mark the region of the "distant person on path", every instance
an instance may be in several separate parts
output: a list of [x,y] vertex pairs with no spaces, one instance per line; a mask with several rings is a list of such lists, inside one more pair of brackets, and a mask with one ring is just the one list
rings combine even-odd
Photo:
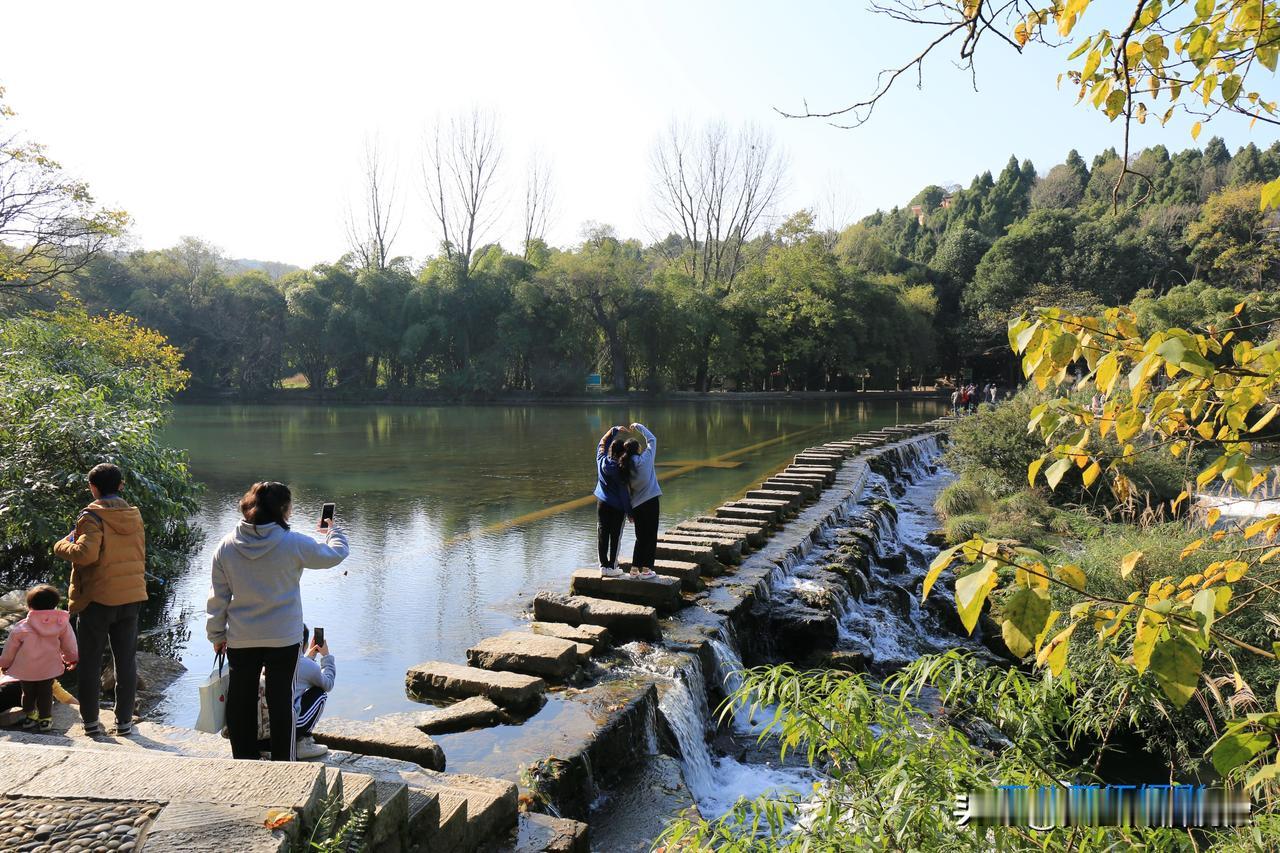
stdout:
[[78,648],[70,623],[70,613],[56,608],[62,599],[59,592],[50,585],[39,585],[30,589],[25,597],[29,615],[12,628],[0,658],[0,671],[19,680],[21,687],[22,728],[46,731],[51,730],[55,680],[69,669],[74,668],[78,660]]
[[55,555],[72,563],[68,601],[69,612],[77,615],[76,631],[81,660],[78,681],[78,693],[85,734],[92,737],[103,734],[100,716],[101,674],[104,654],[109,643],[114,666],[116,735],[131,735],[137,686],[136,656],[139,612],[147,597],[145,570],[146,548],[142,514],[120,496],[124,475],[115,464],[105,463],[95,466],[88,474],[89,489],[94,499],[80,514],[73,532],[53,546]]
[[962,390],[960,386],[957,386],[953,391],[951,395],[951,402],[952,414],[956,416],[959,412]]
[[623,446],[629,457],[632,515],[634,523],[636,540],[632,559],[631,576],[652,580],[656,575],[654,571],[660,506],[659,499],[662,492],[656,476],[655,463],[657,440],[651,431],[641,423],[633,423],[630,428],[644,437],[647,446],[642,450],[637,439],[628,439]]
[[990,384],[989,401],[993,406],[998,402],[999,392],[999,386],[995,383]]
[[239,502],[243,521],[217,546],[212,563],[212,584],[207,607],[207,635],[217,654],[225,651],[231,672],[227,698],[227,724],[234,758],[258,759],[257,716],[258,683],[264,669],[273,761],[295,760],[296,712],[293,700],[304,627],[300,585],[303,568],[324,569],[339,565],[350,553],[346,536],[335,526],[324,527],[325,543],[318,543],[311,535],[290,530],[288,522],[293,507],[290,488],[279,482],[256,482]]
[[597,540],[601,577],[614,578],[622,576],[623,572],[617,568],[617,558],[625,520],[631,515],[632,508],[628,467],[630,457],[625,448],[625,442],[617,437],[626,427],[614,426],[600,439],[596,454],[597,482],[594,493],[597,500]]

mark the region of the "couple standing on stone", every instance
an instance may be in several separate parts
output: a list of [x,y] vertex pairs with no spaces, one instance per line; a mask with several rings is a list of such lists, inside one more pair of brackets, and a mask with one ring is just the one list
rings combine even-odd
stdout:
[[594,494],[597,500],[597,540],[601,577],[615,578],[624,575],[616,563],[625,520],[633,521],[636,539],[631,564],[631,576],[648,580],[654,578],[656,544],[659,521],[659,499],[661,492],[655,471],[656,437],[642,423],[632,423],[629,430],[643,437],[646,446],[642,448],[638,439],[624,437],[627,427],[614,425],[600,440],[596,453],[597,482]]

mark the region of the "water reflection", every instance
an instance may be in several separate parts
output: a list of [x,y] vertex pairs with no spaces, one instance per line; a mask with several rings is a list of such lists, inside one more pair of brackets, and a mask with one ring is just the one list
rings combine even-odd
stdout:
[[[323,626],[338,660],[338,687],[329,700],[330,714],[365,718],[410,707],[403,694],[404,669],[425,659],[462,660],[468,644],[512,626],[538,589],[563,590],[573,569],[594,562],[594,507],[584,506],[506,527],[506,523],[588,494],[594,481],[594,443],[610,424],[643,421],[660,437],[659,459],[698,461],[731,455],[738,467],[696,467],[664,482],[663,516],[672,522],[705,511],[751,485],[799,448],[888,424],[924,420],[940,413],[935,402],[762,402],[416,407],[179,406],[165,439],[190,451],[192,470],[208,489],[196,521],[208,536],[151,621],[153,643],[181,655],[190,671],[171,691],[162,713],[173,722],[189,724],[196,714],[196,687],[212,667],[212,651],[204,639],[203,615],[212,550],[237,521],[236,503],[246,487],[257,479],[279,479],[294,488],[296,525],[311,526],[325,500],[337,501],[339,521],[351,535],[352,557],[336,570],[307,572],[302,585],[308,623]],[[624,533],[623,554],[630,552],[632,531]]]

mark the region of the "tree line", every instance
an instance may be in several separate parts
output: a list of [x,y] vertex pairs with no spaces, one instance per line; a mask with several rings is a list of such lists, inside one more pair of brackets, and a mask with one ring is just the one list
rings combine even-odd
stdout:
[[587,374],[599,372],[614,390],[842,390],[909,387],[972,368],[993,377],[1009,369],[1002,343],[1006,317],[1038,304],[1086,308],[1133,303],[1153,314],[1202,322],[1251,291],[1266,299],[1280,268],[1275,216],[1258,210],[1258,184],[1280,176],[1280,146],[1245,146],[1232,155],[1220,139],[1172,155],[1161,145],[1143,151],[1126,163],[1111,149],[1086,162],[1076,151],[1044,173],[1012,156],[998,176],[986,171],[965,187],[928,185],[906,204],[839,229],[808,208],[782,218],[775,213],[786,161],[767,135],[752,128],[672,126],[653,148],[654,200],[665,237],[645,241],[619,236],[610,226],[589,222],[573,247],[549,246],[544,234],[554,199],[547,165],[533,163],[525,186],[523,242],[517,253],[485,239],[502,195],[500,142],[492,118],[472,113],[440,125],[424,153],[424,188],[442,240],[437,254],[420,262],[396,254],[400,195],[375,145],[366,151],[363,192],[348,214],[348,250],[337,260],[300,271],[262,263],[249,270],[196,238],[156,251],[100,252],[58,280],[93,313],[122,312],[161,332],[182,351],[195,388],[258,394],[300,376],[311,389],[339,396],[434,393],[457,397],[515,391],[557,395],[581,391]]

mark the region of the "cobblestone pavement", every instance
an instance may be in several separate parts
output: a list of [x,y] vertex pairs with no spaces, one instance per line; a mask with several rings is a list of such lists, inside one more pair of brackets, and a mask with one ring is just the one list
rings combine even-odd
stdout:
[[0,799],[0,850],[30,853],[50,853],[56,851],[71,853],[105,853],[109,851],[132,851],[140,849],[140,839],[161,809],[160,805],[135,803],[110,803],[29,798]]

